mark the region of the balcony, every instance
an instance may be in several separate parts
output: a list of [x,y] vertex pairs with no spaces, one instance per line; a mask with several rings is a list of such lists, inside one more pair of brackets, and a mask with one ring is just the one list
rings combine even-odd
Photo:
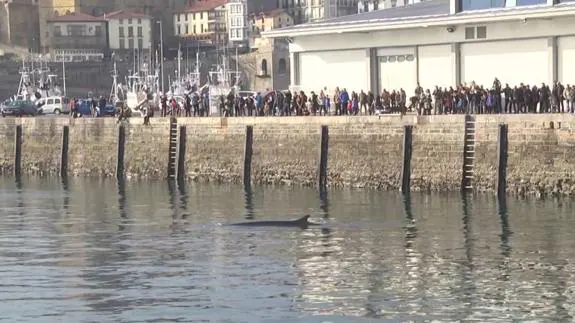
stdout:
[[100,35],[98,36],[52,36],[50,39],[50,44],[51,48],[56,49],[96,49],[100,50],[108,48],[107,40],[105,35]]

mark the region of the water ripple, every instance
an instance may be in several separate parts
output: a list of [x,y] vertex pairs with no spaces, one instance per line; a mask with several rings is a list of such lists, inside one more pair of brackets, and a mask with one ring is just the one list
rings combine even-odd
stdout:
[[[491,322],[529,321],[569,322],[575,314],[574,301],[575,218],[571,201],[495,201],[490,198],[447,195],[401,197],[392,193],[344,191],[317,194],[311,190],[254,188],[244,191],[239,187],[201,185],[178,189],[161,182],[123,184],[119,187],[113,182],[76,179],[65,184],[45,179],[25,179],[20,183],[0,178],[0,321],[15,322],[302,322],[395,322],[416,321],[457,322],[462,321]],[[220,224],[249,218],[298,217],[294,209],[324,220],[324,226],[307,230],[233,228]]]

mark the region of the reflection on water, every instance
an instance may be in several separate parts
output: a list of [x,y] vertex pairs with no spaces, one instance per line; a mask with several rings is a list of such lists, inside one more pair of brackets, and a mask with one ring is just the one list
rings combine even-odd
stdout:
[[[341,316],[408,321],[438,320],[443,321],[536,321],[567,322],[573,320],[574,310],[573,260],[575,255],[575,218],[571,201],[522,201],[460,195],[426,195],[340,190],[320,192],[304,189],[196,185],[184,186],[171,182],[119,182],[66,178],[61,181],[35,178],[14,179],[2,178],[0,182],[0,200],[3,215],[0,219],[0,320],[14,321],[177,322],[207,321],[224,322],[341,322]],[[248,218],[294,218],[307,212],[325,224],[304,230],[296,228],[237,228],[219,225]]]
[[244,184],[245,204],[245,211],[246,209],[245,215],[245,219],[249,220],[254,219],[255,213],[254,208],[253,197],[253,193],[252,188],[250,184],[246,184],[245,186]]

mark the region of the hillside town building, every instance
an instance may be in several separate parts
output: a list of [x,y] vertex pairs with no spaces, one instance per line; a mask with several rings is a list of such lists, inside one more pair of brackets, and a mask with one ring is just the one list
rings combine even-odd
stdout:
[[179,42],[191,47],[200,46],[222,46],[227,45],[228,39],[226,7],[227,0],[214,0],[210,1],[200,1],[194,2],[182,9],[175,10],[173,20],[175,35],[179,38]]
[[487,86],[491,85],[496,77],[504,84],[518,85],[522,83],[534,85],[548,84],[557,81],[567,84],[575,84],[575,74],[570,68],[570,62],[575,61],[575,0],[517,0],[513,1],[493,0],[431,0],[415,4],[331,19],[324,22],[300,25],[264,32],[264,36],[275,38],[288,38],[290,42],[291,86],[308,90],[346,88],[350,91],[370,90],[378,94],[383,89],[402,89],[411,94],[419,84],[422,88],[447,87],[473,82]]

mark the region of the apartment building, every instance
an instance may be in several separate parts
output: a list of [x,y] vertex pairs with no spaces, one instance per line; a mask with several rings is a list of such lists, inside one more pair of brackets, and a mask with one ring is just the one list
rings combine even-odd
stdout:
[[227,0],[207,0],[203,1],[190,2],[187,7],[175,11],[173,15],[173,26],[175,35],[183,46],[227,46],[228,41],[227,20]]
[[144,14],[122,10],[103,15],[108,23],[108,37],[110,50],[115,52],[130,51],[136,49],[141,52],[148,52],[153,48],[152,43],[152,18]]
[[252,15],[251,21],[252,29],[252,33],[255,37],[259,37],[261,32],[279,28],[288,27],[294,24],[292,17],[283,9],[276,9],[273,10]]
[[248,45],[250,33],[248,15],[248,0],[231,0],[226,4],[227,14],[227,23],[228,37],[230,45],[243,47]]
[[50,30],[49,37],[49,47],[56,53],[61,53],[65,51],[72,50],[83,52],[91,52],[101,54],[102,57],[108,50],[107,20],[103,17],[97,17],[79,12],[73,12],[68,14],[48,19],[47,23]]

